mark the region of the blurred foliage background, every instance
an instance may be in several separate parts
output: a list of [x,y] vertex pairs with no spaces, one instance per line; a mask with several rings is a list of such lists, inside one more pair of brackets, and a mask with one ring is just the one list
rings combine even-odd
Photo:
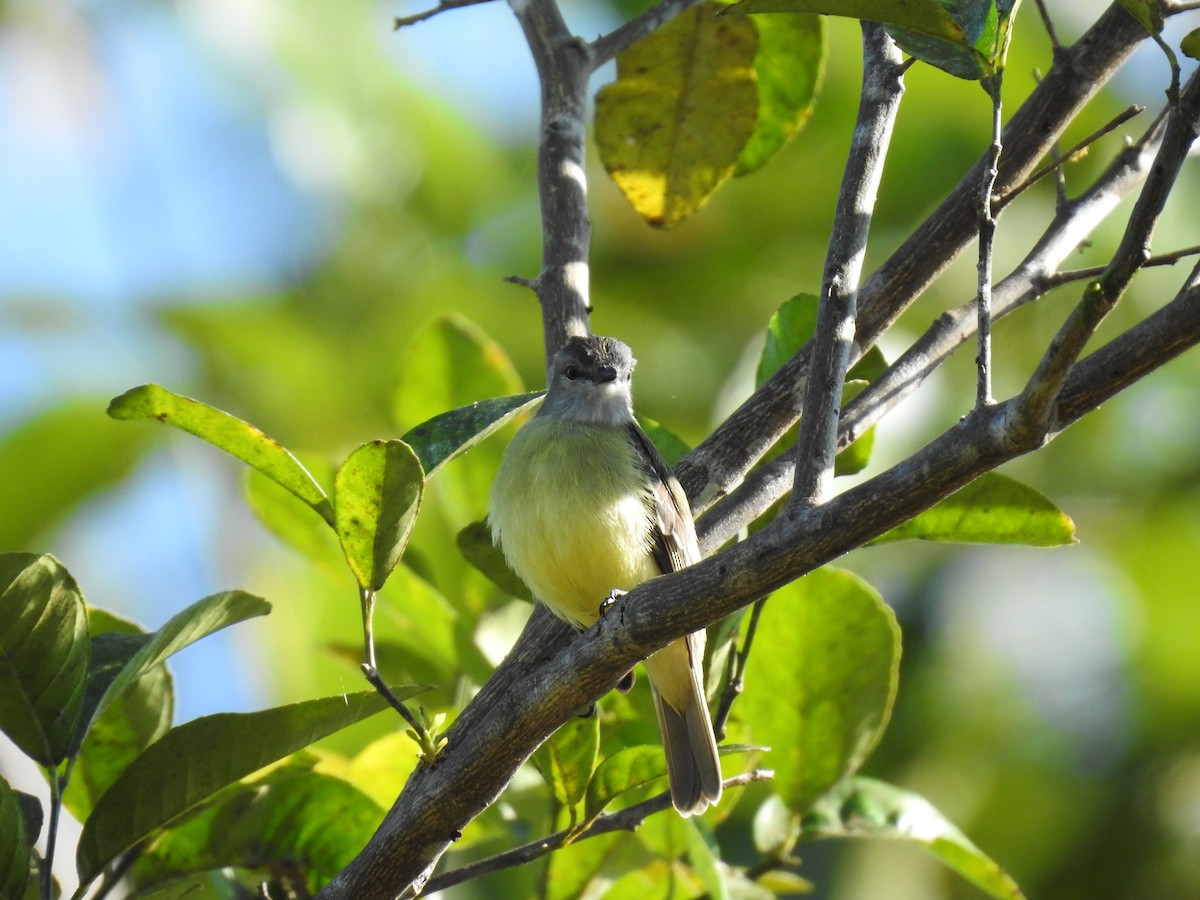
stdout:
[[[242,467],[190,439],[104,417],[108,397],[153,380],[230,411],[315,459],[335,458],[462,402],[542,386],[541,325],[533,294],[502,279],[537,274],[539,245],[535,166],[537,84],[518,27],[504,4],[470,7],[393,34],[390,19],[419,7],[358,0],[5,0],[0,15],[0,549],[52,551],[70,567],[92,602],[152,626],[205,593],[237,586],[272,599],[276,614],[182,655],[175,667],[182,718],[359,687],[357,672],[329,644],[357,645],[359,621],[353,586],[337,567],[315,568],[265,532],[243,500]],[[869,579],[896,609],[906,636],[901,689],[892,726],[866,771],[924,794],[1016,878],[1031,898],[1179,898],[1200,896],[1200,462],[1199,356],[1178,359],[1034,455],[1005,468],[1048,494],[1075,519],[1081,543],[1060,551],[911,545],[858,551],[839,563]],[[767,317],[792,294],[815,290],[856,105],[860,67],[857,24],[833,20],[825,83],[809,126],[766,170],[726,185],[701,213],[668,233],[646,228],[597,166],[592,168],[594,330],[625,338],[638,354],[638,410],[695,443],[748,392]],[[990,110],[979,88],[918,65],[911,70],[880,197],[867,270],[885,259],[984,149]],[[409,563],[436,580],[452,607],[439,613],[475,628],[469,675],[482,678],[525,614],[458,561],[454,532],[481,516],[503,437],[456,462],[422,515]],[[979,894],[915,848],[818,843],[801,849],[818,896],[844,900],[967,898]],[[910,452],[968,409],[974,392],[970,352],[964,352],[881,427],[869,475]],[[997,326],[997,394],[1017,388],[1077,294],[1068,286]],[[1134,102],[1159,108],[1168,68],[1148,45],[1066,134],[1070,145]],[[1053,186],[1045,183],[1003,213],[996,273],[1020,259],[1053,211]],[[1050,63],[1050,46],[1032,5],[1019,16],[1004,93],[1015,106]],[[973,260],[952,267],[883,344],[889,355],[974,290]],[[1102,339],[1140,318],[1177,290],[1180,268],[1145,272],[1103,330]],[[1160,252],[1196,243],[1197,171],[1186,171],[1159,231]],[[643,6],[633,0],[563,4],[576,32],[592,37]],[[430,345],[468,342],[473,335],[495,363],[475,372],[426,370]],[[1075,39],[1103,4],[1049,3],[1063,41]],[[1066,171],[1068,190],[1083,185],[1120,147],[1113,135]],[[1104,260],[1121,228],[1116,216],[1078,256],[1080,266]],[[393,614],[390,635],[403,648],[423,625]],[[455,705],[454,673],[425,673],[447,686],[434,704]]]

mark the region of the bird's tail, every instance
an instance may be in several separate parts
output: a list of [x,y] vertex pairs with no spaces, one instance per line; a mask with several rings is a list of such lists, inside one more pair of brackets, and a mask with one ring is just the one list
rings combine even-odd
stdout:
[[702,813],[709,804],[715,804],[721,796],[722,779],[717,747],[702,685],[700,662],[703,644],[699,644],[699,654],[686,637],[670,645],[646,661],[655,700],[657,714],[663,741],[673,806],[684,816]]

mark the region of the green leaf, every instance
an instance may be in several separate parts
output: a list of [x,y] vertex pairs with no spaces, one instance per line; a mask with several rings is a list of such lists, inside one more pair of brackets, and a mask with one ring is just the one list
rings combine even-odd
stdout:
[[542,775],[559,804],[572,811],[584,798],[596,764],[600,741],[598,716],[594,714],[583,718],[577,718],[568,722],[556,731],[535,753],[532,761]]
[[171,676],[162,664],[149,669],[109,703],[101,716],[95,717],[99,702],[112,682],[132,659],[152,639],[134,624],[103,610],[88,607],[88,620],[92,649],[85,699],[77,741],[79,747],[70,780],[63,796],[64,806],[80,821],[85,821],[96,801],[131,761],[170,727],[174,707]]
[[766,340],[757,369],[755,383],[756,387],[760,387],[809,341],[815,332],[819,300],[814,294],[800,293],[784,302],[772,316],[768,325]]
[[992,76],[1002,69],[1017,0],[844,0],[743,0],[729,8],[729,13],[811,13],[842,16],[879,22],[886,25],[906,52],[961,78],[978,79]]
[[534,598],[526,585],[508,564],[501,549],[495,545],[487,522],[473,522],[463,528],[457,535],[457,544],[464,558],[496,585],[512,596],[533,602]]
[[[521,381],[503,348],[475,324],[461,315],[447,314],[435,319],[419,332],[405,356],[393,400],[394,419],[399,428],[413,434],[431,425],[447,411],[495,398],[510,399],[522,390]],[[454,455],[453,447],[445,444],[463,431],[462,423],[451,420],[421,439],[419,455],[427,451],[436,465],[426,468],[428,473]],[[478,412],[481,427],[489,413],[496,414],[497,408],[486,407]],[[448,456],[441,455],[446,449],[452,450]]]
[[848,572],[825,567],[771,595],[762,612],[745,676],[746,691],[740,701],[740,714],[750,725],[754,741],[772,747],[763,762],[774,769],[776,789],[792,811],[801,813],[830,788],[862,765],[885,729],[897,688],[901,637],[893,614],[870,585]]
[[[290,870],[302,875],[310,892],[314,894],[361,851],[382,820],[386,809],[343,779],[313,769],[311,759],[288,762],[259,779],[227,789],[202,811],[166,831],[140,860],[134,875],[139,883],[155,883],[179,874],[226,868]],[[314,823],[336,823],[336,827],[314,827]]]
[[976,846],[926,800],[918,795],[876,780],[858,776],[838,786],[817,802],[802,819],[803,834],[808,837],[827,838],[891,838],[915,842],[925,847],[949,867],[974,885],[999,900],[1020,900],[1024,896],[1015,881]]
[[897,44],[911,55],[956,77],[968,80],[981,80],[989,94],[998,96],[998,76],[1003,72],[1011,31],[1012,17],[1020,0],[939,0],[946,10],[962,28],[965,40],[948,42],[938,37],[916,32],[901,27],[889,29]]
[[1013,544],[1047,547],[1075,543],[1074,522],[1040,492],[1009,477],[996,473],[988,473],[908,522],[874,539],[871,544],[914,539],[949,542]]
[[228,626],[257,616],[266,615],[271,609],[270,604],[262,598],[237,590],[215,594],[200,600],[173,616],[160,628],[130,658],[108,685],[100,699],[93,714],[93,719],[98,717],[135,682],[172,655],[199,640]]
[[345,772],[340,773],[346,780],[373,799],[382,808],[389,808],[396,798],[420,761],[420,748],[408,735],[400,731],[393,731],[371,742],[351,759]]
[[152,419],[172,425],[196,436],[243,461],[277,482],[308,504],[332,525],[333,521],[332,506],[321,487],[291,452],[253,426],[229,414],[196,400],[173,393],[154,383],[134,388],[111,401],[108,408],[109,415],[117,419]]
[[[333,568],[341,568],[344,558],[336,533],[325,520],[315,515],[313,509],[285,488],[255,469],[247,469],[245,488],[246,501],[261,524],[270,532],[309,560]],[[330,466],[327,483],[332,484],[334,472]],[[313,464],[309,461],[308,468],[313,471]]]
[[424,477],[419,459],[408,445],[398,440],[375,440],[362,445],[348,457],[335,477],[335,526],[346,558],[359,584],[365,591],[380,590],[403,554],[416,519],[423,492]]
[[684,819],[683,826],[687,843],[689,861],[703,882],[712,900],[731,900],[730,888],[720,861],[720,849],[712,835],[708,830],[701,827],[694,818]]
[[738,156],[735,175],[744,175],[756,171],[768,162],[804,125],[811,115],[823,76],[825,49],[825,21],[821,16],[757,16],[752,19],[760,37],[753,65],[757,80],[758,108],[755,129]]
[[[523,385],[504,349],[472,322],[459,315],[445,315],[434,320],[419,332],[404,357],[394,396],[394,417],[401,432],[417,430],[442,413],[492,398],[520,394]],[[432,444],[421,444],[437,465],[439,476],[426,486],[431,515],[425,518],[426,543],[420,547],[440,575],[439,583],[456,597],[462,596],[462,584],[454,584],[447,570],[458,568],[457,556],[446,537],[465,522],[478,518],[486,507],[486,499],[504,447],[502,442],[475,442],[472,452],[438,460],[441,452]]]
[[228,879],[221,875],[209,872],[204,878],[190,878],[178,880],[165,885],[131,895],[130,900],[239,900],[243,895]]
[[[876,427],[872,426],[858,438],[836,455],[834,471],[835,477],[855,474],[865,469],[869,462],[875,441]],[[869,385],[867,381],[847,378],[843,388],[842,403],[843,408]]]
[[1160,35],[1164,26],[1164,21],[1160,4],[1160,0],[1118,0],[1119,4],[1143,26],[1149,35]]
[[[376,692],[368,691],[307,701],[252,713],[225,713],[202,717],[176,727],[141,753],[98,801],[80,836],[76,864],[83,884],[91,881],[106,864],[230,784],[328,735],[386,708],[388,703]],[[400,700],[412,696],[412,689],[393,688]]]
[[540,391],[478,401],[441,414],[411,429],[401,439],[413,449],[420,461],[427,479],[443,464],[465,452],[517,417],[535,411],[545,393]]
[[79,507],[85,499],[128,475],[150,443],[150,434],[139,429],[120,428],[104,415],[102,399],[77,398],[39,413],[8,431],[0,442],[0,472],[6,473],[0,489],[0,548],[23,548]]
[[938,0],[825,0],[743,0],[727,8],[728,14],[771,13],[800,13],[843,16],[894,25],[952,42],[966,42],[963,29]]
[[666,775],[666,762],[661,746],[647,745],[639,745],[624,748],[603,760],[596,769],[587,788],[585,814],[585,821],[590,821],[600,814],[618,795],[650,783]]
[[1180,42],[1180,50],[1187,56],[1191,58],[1200,60],[1200,27],[1189,32]]
[[31,868],[30,841],[26,833],[24,817],[17,796],[4,779],[0,777],[0,898],[22,898],[29,879]]
[[0,555],[0,729],[27,755],[45,768],[54,769],[71,751],[83,702],[90,653],[85,602],[73,578],[57,559],[47,554],[11,553]]
[[751,21],[738,17],[717,17],[722,4],[709,1],[682,13],[617,56],[617,81],[602,87],[596,98],[595,131],[600,158],[606,170],[640,215],[654,226],[667,227],[677,224],[700,207],[736,170],[741,152],[755,130],[759,107],[754,63],[758,47],[758,31]]

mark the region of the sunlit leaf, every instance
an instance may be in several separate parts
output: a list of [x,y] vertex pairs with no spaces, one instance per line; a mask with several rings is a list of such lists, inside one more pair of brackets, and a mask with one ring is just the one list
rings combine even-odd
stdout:
[[825,567],[773,594],[763,609],[745,674],[746,692],[740,697],[738,714],[750,724],[754,740],[772,747],[763,762],[775,770],[775,787],[793,812],[802,812],[828,789],[861,766],[881,736],[888,719],[898,684],[900,636],[893,613],[869,585],[850,573]]
[[137,680],[171,656],[202,638],[231,625],[270,612],[270,603],[260,598],[237,589],[212,595],[194,603],[173,616],[150,637],[119,671],[106,688],[93,714],[96,718]]
[[765,344],[757,367],[755,385],[761,386],[809,341],[815,333],[819,301],[816,295],[801,293],[784,302],[772,316],[769,322]]
[[[522,393],[522,382],[504,349],[477,325],[460,315],[443,315],[435,319],[417,333],[404,357],[393,397],[395,422],[402,433],[418,429],[443,413],[490,399]],[[463,438],[461,432],[452,440],[442,434],[440,449],[420,441],[422,452],[429,452],[439,474],[425,487],[430,510],[418,531],[417,544],[428,556],[443,578],[457,567],[457,556],[446,537],[466,522],[480,517],[485,510],[489,489],[505,445],[502,441],[470,441],[471,452],[442,457],[450,441]],[[441,587],[459,601],[462,584],[440,580]],[[512,426],[515,416],[493,426]],[[421,543],[422,531],[428,537]]]
[[[273,480],[254,469],[247,469],[245,485],[246,501],[257,518],[270,532],[309,560],[327,566],[342,566],[344,558],[335,532],[326,521],[316,515],[311,507]],[[335,472],[329,467],[327,483],[332,485]],[[314,464],[306,460],[306,466],[315,473]]]
[[1013,544],[1047,547],[1075,543],[1074,522],[1040,492],[1012,478],[996,473],[988,473],[903,525],[885,533],[870,543],[880,543],[912,539],[949,542]]
[[754,65],[758,44],[757,29],[751,21],[738,17],[717,17],[721,4],[708,1],[682,13],[617,56],[617,80],[601,88],[596,98],[595,127],[597,144],[602,164],[640,215],[652,225],[667,227],[678,223],[700,207],[718,186],[734,174],[743,148],[755,129],[759,104]]
[[686,836],[689,862],[700,877],[712,900],[730,900],[730,889],[720,861],[720,849],[711,833],[694,819],[686,819],[681,823]]
[[363,590],[379,591],[402,556],[417,515],[423,491],[424,477],[419,460],[410,447],[401,441],[376,440],[362,445],[350,454],[335,478],[335,518],[337,533],[351,569]]
[[1164,25],[1164,21],[1161,7],[1160,0],[1116,0],[1120,5],[1142,25],[1150,35],[1157,35],[1161,33]]
[[[358,854],[381,821],[386,810],[357,788],[342,779],[314,770],[310,764],[289,762],[262,777],[226,790],[200,812],[165,832],[139,862],[136,874],[140,883],[153,883],[169,877],[227,867],[265,869],[287,867],[304,878],[309,891],[313,894]],[[336,827],[313,827],[313,823],[336,823]]]
[[758,16],[753,19],[759,38],[758,48],[753,65],[756,77],[759,104],[755,129],[738,156],[736,174],[743,175],[756,171],[768,162],[804,125],[811,115],[823,75],[825,47],[825,24],[822,16],[796,16]]
[[[609,869],[629,847],[637,845],[631,834],[609,833],[571,844],[551,854],[545,878],[545,887],[541,895],[545,900],[572,900],[593,895],[599,890],[607,887],[611,881]],[[604,890],[603,897],[612,896],[611,892]]]
[[813,805],[802,821],[803,834],[808,837],[846,837],[887,838],[911,841],[927,848],[945,864],[977,887],[999,900],[1019,900],[1024,896],[1015,881],[954,826],[923,797],[877,780],[858,776],[839,785]]
[[231,880],[217,873],[208,873],[204,876],[177,880],[164,885],[130,895],[130,900],[239,900],[242,894]]
[[428,478],[443,464],[471,448],[520,415],[535,411],[545,393],[540,391],[478,401],[469,405],[445,412],[411,429],[401,439],[414,450]]
[[727,8],[728,14],[767,13],[800,13],[844,16],[898,26],[950,42],[965,43],[966,39],[962,28],[938,0],[825,0],[744,0]]
[[24,817],[15,793],[4,779],[0,777],[0,898],[19,898],[23,896],[31,870],[30,841],[26,832]]
[[147,670],[108,704],[102,715],[94,717],[99,703],[112,682],[132,659],[153,638],[135,625],[104,610],[88,607],[88,620],[92,651],[81,723],[80,745],[70,781],[63,796],[64,805],[80,821],[86,820],[95,802],[132,760],[170,727],[174,707],[171,676],[161,663]]
[[351,759],[343,776],[383,808],[389,808],[418,764],[420,757],[420,748],[408,735],[400,731],[394,731],[371,742]]
[[28,756],[46,768],[54,768],[72,749],[84,696],[89,656],[86,605],[74,579],[58,560],[48,554],[10,553],[0,555],[0,729]]
[[[230,784],[326,736],[384,709],[388,704],[378,693],[371,691],[318,699],[251,713],[224,713],[199,718],[174,728],[136,758],[97,803],[80,836],[76,864],[83,882],[91,881],[108,862]],[[393,688],[400,700],[412,695],[408,688]]]
[[286,448],[253,426],[227,413],[196,400],[176,394],[158,385],[150,384],[134,388],[111,401],[108,408],[109,415],[118,419],[150,419],[172,425],[196,436],[241,460],[276,481],[307,503],[332,525],[333,519],[332,507],[324,492],[312,476]]
[[491,531],[485,522],[475,522],[464,527],[457,535],[457,544],[465,559],[495,584],[510,595],[533,602],[533,596],[525,584],[508,564],[501,549],[494,544]]
[[1180,42],[1180,50],[1187,56],[1193,59],[1200,59],[1200,27],[1189,32]]
[[604,759],[597,767],[588,786],[586,797],[585,820],[590,820],[601,813],[620,794],[645,785],[666,775],[666,762],[661,746],[638,745],[624,748]]
[[0,472],[5,473],[1,494],[4,514],[0,516],[0,549],[20,549],[81,505],[85,499],[128,474],[150,444],[151,435],[145,430],[121,428],[103,414],[103,399],[77,398],[43,411],[7,431],[0,440]]
[[600,740],[598,715],[591,715],[586,717],[573,719],[557,730],[535,753],[532,760],[545,780],[559,804],[568,809],[573,809],[583,800],[596,763]]
[[[394,421],[407,432],[420,432],[448,411],[496,398],[511,400],[521,391],[520,379],[502,347],[484,333],[480,327],[461,315],[447,314],[438,317],[420,331],[405,355],[393,400]],[[437,433],[442,429],[431,427],[431,434],[420,439],[421,453],[427,452],[434,465],[425,470],[431,471],[450,457],[443,450],[454,448],[444,443],[448,436]],[[482,425],[489,414],[496,414],[497,408],[488,406],[477,412]],[[460,432],[460,423],[455,423],[454,433]]]

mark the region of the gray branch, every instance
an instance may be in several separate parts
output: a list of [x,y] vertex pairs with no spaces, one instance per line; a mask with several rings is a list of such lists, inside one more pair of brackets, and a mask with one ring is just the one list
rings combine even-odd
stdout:
[[589,252],[590,234],[585,163],[587,84],[593,68],[589,46],[570,33],[554,0],[511,0],[510,4],[525,35],[538,72],[541,89],[541,109],[538,160],[538,181],[543,237],[541,273],[529,284],[536,292],[541,305],[547,362],[568,337],[589,332]]
[[[1048,73],[1013,116],[1004,132],[1005,153],[1000,163],[995,192],[1004,197],[1030,174],[1087,101],[1105,84],[1146,37],[1144,29],[1116,3],[1073,46],[1061,49]],[[859,289],[856,344],[865,351],[971,242],[977,233],[977,195],[986,159],[981,159],[943,202]],[[808,373],[808,350],[801,350],[690,453],[677,468],[677,473],[697,512],[702,512],[739,483],[752,466],[793,426],[800,415],[795,390]]]
[[832,486],[840,410],[846,372],[850,364],[855,330],[858,285],[884,162],[904,87],[902,55],[881,24],[863,21],[864,70],[860,106],[839,196],[826,260],[812,352],[812,363],[806,383],[803,406],[807,412],[802,419],[796,449],[796,469],[793,502],[816,506],[824,500]]

